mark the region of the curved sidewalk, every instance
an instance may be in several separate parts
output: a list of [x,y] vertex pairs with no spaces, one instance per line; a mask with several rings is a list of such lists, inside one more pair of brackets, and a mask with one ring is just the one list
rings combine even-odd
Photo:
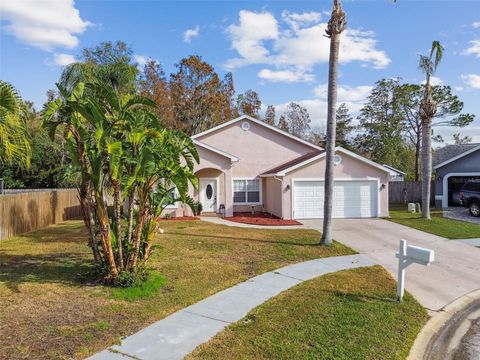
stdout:
[[286,266],[277,270],[260,275],[215,294],[199,302],[181,310],[151,325],[137,333],[124,339],[120,345],[116,345],[89,358],[91,360],[126,360],[130,359],[153,360],[171,360],[183,358],[201,344],[209,340],[228,325],[241,319],[254,308],[282,292],[296,285],[321,275],[338,271],[374,265],[372,261],[361,255],[350,255],[317,259]]

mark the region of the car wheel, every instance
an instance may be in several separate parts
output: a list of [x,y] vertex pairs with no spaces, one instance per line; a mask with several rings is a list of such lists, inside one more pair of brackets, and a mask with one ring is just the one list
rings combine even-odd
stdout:
[[474,202],[470,204],[469,207],[470,214],[473,216],[478,217],[480,216],[480,203],[476,202]]

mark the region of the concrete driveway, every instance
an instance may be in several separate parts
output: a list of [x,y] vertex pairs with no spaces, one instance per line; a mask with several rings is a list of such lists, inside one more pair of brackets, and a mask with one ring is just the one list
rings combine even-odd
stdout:
[[[437,311],[457,298],[472,291],[480,288],[480,249],[461,242],[452,241],[385,220],[379,219],[334,219],[333,224],[333,235],[336,240],[356,250],[368,258],[384,267],[396,278],[398,261],[395,256],[399,246],[399,239],[406,239],[409,244],[433,249],[435,253],[435,261],[432,265],[427,267],[415,264],[408,266],[406,273],[406,288],[423,306],[432,311]],[[306,220],[301,222],[308,227],[322,231],[322,220]]]

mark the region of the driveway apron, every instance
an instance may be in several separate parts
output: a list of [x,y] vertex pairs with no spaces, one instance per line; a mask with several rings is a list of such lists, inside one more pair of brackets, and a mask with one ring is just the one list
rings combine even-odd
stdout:
[[[354,249],[376,263],[386,268],[397,279],[398,259],[394,256],[398,250],[400,239],[406,239],[408,244],[429,248],[435,250],[435,262],[429,266],[414,264],[409,266],[406,271],[406,289],[415,296],[422,305],[431,311],[438,311],[451,302],[463,295],[480,288],[480,248],[476,248],[461,241],[450,240],[385,220],[379,219],[333,219],[333,237],[338,241]],[[308,227],[322,231],[322,220],[304,220],[303,223]]]

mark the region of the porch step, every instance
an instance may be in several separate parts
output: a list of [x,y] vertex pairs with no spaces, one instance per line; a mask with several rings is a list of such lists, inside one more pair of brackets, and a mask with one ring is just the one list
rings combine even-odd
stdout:
[[219,217],[219,215],[217,213],[213,212],[203,212],[202,211],[201,216],[210,217]]

